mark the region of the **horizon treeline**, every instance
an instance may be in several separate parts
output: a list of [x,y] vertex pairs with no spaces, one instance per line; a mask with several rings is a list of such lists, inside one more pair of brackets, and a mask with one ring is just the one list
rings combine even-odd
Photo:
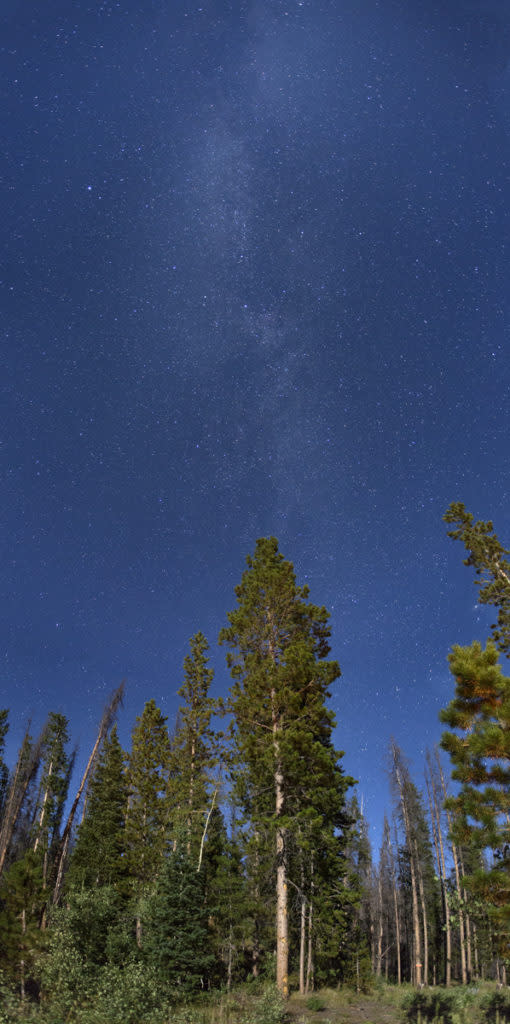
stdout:
[[68,720],[52,711],[39,738],[25,734],[14,766],[3,762],[9,712],[0,711],[0,994],[46,1008],[70,1021],[86,1005],[117,1007],[120,1020],[142,1012],[147,1018],[167,1001],[260,978],[274,980],[284,998],[292,987],[305,994],[317,986],[347,984],[364,991],[374,975],[396,984],[447,985],[491,977],[505,984],[509,955],[510,680],[503,675],[498,657],[510,650],[510,565],[490,523],[477,523],[459,502],[445,513],[451,536],[463,542],[480,584],[479,602],[496,605],[499,617],[487,646],[454,647],[449,659],[456,691],[440,718],[449,727],[440,744],[451,757],[448,769],[437,750],[427,753],[423,786],[413,780],[405,754],[393,741],[387,756],[393,809],[385,818],[381,850],[371,850],[367,824],[332,738],[336,718],[327,703],[340,666],[330,659],[328,612],[310,602],[308,588],[299,585],[275,538],[260,538],[235,591],[236,604],[220,634],[233,682],[226,699],[212,699],[208,640],[196,632],[184,662],[179,711],[171,727],[153,699],[147,702],[133,725],[129,750],[120,747],[115,720],[124,687],[115,691],[104,714],[85,770],[76,784]]

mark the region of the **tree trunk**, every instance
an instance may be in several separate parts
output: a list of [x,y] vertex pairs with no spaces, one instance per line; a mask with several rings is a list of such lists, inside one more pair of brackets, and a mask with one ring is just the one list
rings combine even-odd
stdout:
[[430,758],[428,762],[430,781],[426,779],[433,836],[436,854],[436,858],[441,887],[444,918],[445,938],[445,987],[451,987],[451,932],[449,899],[447,885],[447,877],[438,796],[435,785]]
[[[276,948],[276,985],[285,999],[288,995],[288,899],[286,853],[286,829],[278,827],[276,833]],[[277,780],[277,793],[283,793],[283,788]],[[275,778],[279,777],[278,771]]]
[[[466,950],[464,920],[463,903],[463,894],[460,877],[460,872],[457,847],[452,840],[451,847],[455,874],[457,895],[459,906],[459,936],[461,971],[461,980],[463,985],[467,984]],[[436,756],[444,799],[446,800],[447,796],[447,789],[443,771],[438,752],[436,750]],[[452,828],[452,821],[450,815],[447,810],[447,820],[449,829],[451,834]]]
[[429,972],[428,928],[428,921],[422,871],[415,841],[416,862],[416,866],[420,899],[422,915],[423,937],[423,972],[422,983],[428,986]]
[[285,788],[283,771],[280,756],[279,736],[282,726],[281,720],[276,704],[276,694],[272,688],[271,695],[274,761],[275,815],[277,824],[276,831],[276,985],[284,998],[288,998],[288,898],[287,875],[287,830],[277,823],[283,814],[285,798]]
[[306,938],[306,908],[305,885],[305,878],[303,862],[302,860],[303,854],[301,854],[300,876],[301,876],[300,913],[300,935],[299,958],[299,991],[302,996],[305,992],[305,960]]
[[462,851],[460,847],[458,851],[460,873],[461,877],[462,891],[466,908],[465,913],[465,927],[466,949],[466,966],[468,981],[472,980],[473,973],[472,956],[471,927],[471,922],[469,913],[467,909],[467,895],[463,880],[465,875]]
[[390,832],[388,828],[388,844],[391,867],[391,876],[393,895],[393,900],[395,923],[397,966],[397,984],[401,986],[401,946],[400,923],[400,919],[398,901],[398,893],[395,868],[395,864],[393,854]]
[[[46,807],[49,797],[49,785],[47,785],[45,789],[40,812],[37,832],[33,848],[35,853],[37,850],[41,839],[42,831],[46,814]],[[48,772],[48,783],[52,775],[53,767],[53,761],[50,761]]]
[[187,853],[190,857],[191,849],[192,825],[194,792],[195,772],[195,736],[193,736],[191,747],[190,781],[189,785],[188,802],[187,836]]
[[411,982],[418,987],[422,987],[422,957],[419,912],[414,844],[412,840],[412,833],[405,794],[404,785],[398,761],[397,751],[393,747],[393,756],[395,772],[399,793],[406,837],[406,842],[409,855],[409,862],[411,881],[412,909],[413,939],[413,959],[411,963]]
[[314,890],[313,875],[313,858],[312,856],[311,871],[312,876],[308,914],[308,939],[307,962],[305,992],[307,995],[312,988],[313,991],[314,983],[313,954],[313,894]]
[[228,947],[227,970],[227,992],[230,993],[232,985],[233,965],[233,931],[232,924],[230,924],[229,929],[229,943]]
[[[23,958],[20,961],[20,997],[23,1002],[25,998],[25,962]],[[21,926],[22,936],[24,937],[26,933],[26,911],[24,907],[21,913]]]
[[379,870],[377,885],[377,921],[376,944],[375,952],[376,970],[376,976],[380,977],[382,973],[382,954],[383,932],[383,910],[382,887],[382,880],[380,871]]

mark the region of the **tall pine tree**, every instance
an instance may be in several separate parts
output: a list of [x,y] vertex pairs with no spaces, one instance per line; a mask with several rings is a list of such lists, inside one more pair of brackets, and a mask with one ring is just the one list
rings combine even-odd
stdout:
[[471,845],[481,854],[486,848],[492,851],[493,862],[487,871],[481,868],[466,880],[466,885],[485,899],[492,908],[492,917],[502,949],[507,957],[510,953],[510,679],[502,674],[495,645],[489,642],[484,650],[478,642],[466,648],[455,646],[449,657],[450,669],[456,680],[455,698],[440,714],[441,721],[456,731],[443,733],[441,745],[450,755],[454,769],[452,775],[461,785],[459,793],[449,798],[446,805],[453,811],[454,837],[461,845]]
[[[231,692],[230,709],[234,717],[236,750],[244,786],[246,807],[255,835],[267,834],[272,838],[275,869],[275,898],[276,982],[282,994],[288,995],[289,951],[289,864],[291,837],[297,836],[300,820],[304,825],[313,806],[313,780],[317,772],[319,788],[329,771],[331,755],[329,747],[334,715],[325,707],[330,685],[340,674],[337,662],[327,661],[329,632],[327,611],[308,602],[308,588],[297,586],[292,564],[284,560],[275,538],[262,538],[257,541],[254,557],[247,557],[247,568],[236,591],[238,607],[228,615],[229,626],[221,631],[220,642],[229,646],[227,660],[234,682]],[[306,793],[303,806],[297,793]]]
[[172,830],[174,849],[180,841],[184,842],[189,856],[193,855],[198,860],[201,841],[212,797],[210,792],[214,766],[217,761],[211,718],[218,703],[208,695],[214,674],[208,663],[207,655],[209,646],[204,635],[200,631],[190,639],[190,653],[184,659],[184,682],[178,692],[182,702],[179,707],[177,728],[172,742],[171,773]]
[[105,741],[94,773],[90,782],[85,816],[79,828],[76,843],[71,856],[67,880],[68,886],[98,887],[104,885],[114,885],[120,889],[125,888],[126,874],[125,837],[124,832],[127,808],[128,788],[125,770],[125,756],[118,739],[117,730],[115,725]]
[[[132,736],[132,744],[128,759],[128,770],[127,775],[129,795],[125,829],[126,865],[132,880],[135,898],[139,901],[148,893],[158,873],[167,844],[169,817],[170,743],[167,728],[167,719],[152,699],[145,704],[142,715],[137,717]],[[137,910],[137,941],[141,946],[141,912]]]

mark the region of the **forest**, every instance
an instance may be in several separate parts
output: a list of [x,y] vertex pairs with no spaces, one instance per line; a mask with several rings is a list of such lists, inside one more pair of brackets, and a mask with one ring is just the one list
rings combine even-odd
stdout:
[[510,683],[500,659],[510,655],[510,563],[491,522],[477,521],[458,501],[444,515],[450,537],[464,546],[465,564],[474,570],[478,603],[494,606],[497,620],[488,641],[450,650],[451,701],[439,714],[444,727],[440,748],[427,752],[422,779],[413,778],[405,752],[393,741],[386,760],[393,800],[384,824],[381,850],[371,850],[368,825],[333,739],[335,717],[328,704],[331,686],[341,669],[330,655],[328,610],[313,604],[273,537],[259,539],[235,590],[235,604],[219,637],[233,681],[228,696],[213,699],[208,639],[197,631],[184,661],[178,718],[170,724],[154,700],[148,700],[133,724],[129,750],[121,749],[115,721],[124,690],[121,684],[106,706],[83,775],[76,781],[69,721],[52,710],[39,737],[26,732],[13,765],[4,762],[9,709],[0,711],[0,1021],[39,1020],[48,1024],[188,1020],[178,1009],[207,996],[268,985],[284,1007],[293,992],[309,998],[320,989],[347,989],[360,995],[377,985],[412,986],[416,993],[473,986],[486,979],[505,992],[510,958]]

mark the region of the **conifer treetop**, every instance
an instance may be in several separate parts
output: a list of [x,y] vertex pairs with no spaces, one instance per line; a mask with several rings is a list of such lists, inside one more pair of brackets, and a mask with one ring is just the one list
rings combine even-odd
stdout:
[[474,568],[477,576],[476,585],[480,588],[478,600],[480,604],[493,605],[499,609],[497,623],[491,626],[493,637],[498,649],[510,657],[510,563],[506,557],[510,552],[503,547],[495,533],[492,521],[475,521],[473,515],[467,511],[463,502],[452,502],[442,519],[455,528],[448,531],[448,536],[455,540],[461,540],[469,555],[463,563]]

